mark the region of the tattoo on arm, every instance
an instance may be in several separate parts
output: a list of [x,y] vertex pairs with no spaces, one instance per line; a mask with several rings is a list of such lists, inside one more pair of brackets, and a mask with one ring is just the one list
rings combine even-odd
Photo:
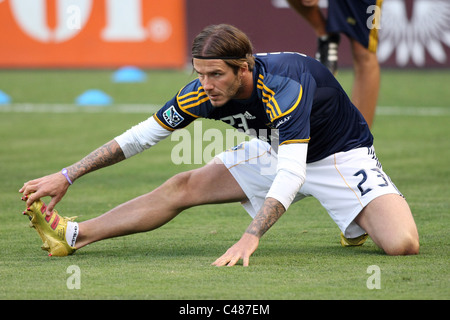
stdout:
[[87,173],[97,170],[101,168],[109,166],[119,162],[125,159],[123,152],[120,147],[115,140],[111,140],[111,141],[100,147],[88,155],[78,162],[67,168],[69,176],[73,181]]
[[277,200],[273,198],[267,198],[265,201],[263,206],[255,217],[252,222],[247,229],[246,232],[247,233],[260,237],[278,220],[285,211],[284,206]]

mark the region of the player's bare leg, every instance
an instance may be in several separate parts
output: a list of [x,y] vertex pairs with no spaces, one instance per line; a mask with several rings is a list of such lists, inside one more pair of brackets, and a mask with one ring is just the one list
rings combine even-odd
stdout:
[[352,92],[352,102],[358,109],[361,112],[369,126],[372,127],[375,115],[376,107],[380,85],[380,68],[376,53],[370,51],[355,40],[351,41],[353,55],[354,73],[354,80]]
[[151,192],[124,203],[96,218],[79,223],[79,234],[75,246],[78,249],[90,243],[104,239],[153,230],[163,225],[172,219],[182,211],[190,207],[203,204],[238,202],[246,200],[246,196],[227,168],[215,158],[212,163],[198,169],[178,174],[171,178],[159,187]]
[[388,194],[379,197],[370,202],[356,218],[355,222],[364,229],[375,243],[389,255],[407,255],[419,253],[419,238],[418,231],[409,207],[405,199],[399,195],[395,194]]
[[326,21],[318,5],[307,5],[303,4],[301,0],[288,0],[291,7],[295,10],[305,19],[306,19],[313,29],[317,37],[323,36],[327,34],[326,29]]

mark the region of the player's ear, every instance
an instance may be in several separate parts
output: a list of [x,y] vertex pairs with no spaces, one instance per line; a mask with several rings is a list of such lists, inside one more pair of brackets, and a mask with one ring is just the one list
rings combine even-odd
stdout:
[[243,62],[239,69],[239,71],[242,75],[245,74],[245,73],[250,71],[249,68],[249,66],[247,62]]

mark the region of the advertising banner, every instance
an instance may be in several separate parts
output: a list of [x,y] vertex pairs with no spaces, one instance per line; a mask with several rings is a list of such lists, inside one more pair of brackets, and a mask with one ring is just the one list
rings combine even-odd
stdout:
[[133,65],[150,68],[177,68],[185,66],[186,50],[185,0],[16,0],[0,0],[0,68],[14,68],[79,67],[83,68],[96,67],[114,67],[126,65]]
[[[450,0],[383,0],[381,8],[381,22],[378,26],[371,23],[373,15],[379,10],[376,6],[368,6],[366,13],[366,24],[361,28],[377,28],[379,36],[378,58],[382,66],[389,67],[432,68],[450,67]],[[289,6],[286,0],[188,0],[187,10],[189,30],[188,43],[192,42],[195,35],[206,25],[210,24],[227,23],[232,24],[246,32],[252,41],[257,52],[284,51],[297,51],[314,57],[317,46],[317,39],[313,29],[302,17]],[[352,66],[352,55],[349,39],[342,34],[339,49],[339,66]],[[342,0],[320,0],[319,5],[327,17],[328,2]],[[347,20],[350,24],[356,20],[348,16]]]
[[[0,0],[0,68],[107,68],[131,65],[143,68],[183,68],[190,60],[190,46],[195,35],[209,24],[229,23],[238,27],[248,34],[254,45],[256,52],[295,51],[314,56],[317,45],[317,38],[311,26],[283,0],[81,0]],[[383,67],[433,68],[450,67],[450,0],[383,0],[381,10],[381,23],[375,26],[370,24],[370,19],[377,9],[368,5],[366,27],[378,29],[379,39],[377,56]],[[339,67],[352,67],[352,53],[349,39],[343,34],[339,50]],[[320,0],[319,5],[327,16],[328,1],[340,0]],[[349,23],[355,20],[348,16]]]

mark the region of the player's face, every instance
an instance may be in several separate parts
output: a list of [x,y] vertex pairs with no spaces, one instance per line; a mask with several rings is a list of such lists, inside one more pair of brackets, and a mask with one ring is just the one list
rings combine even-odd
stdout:
[[242,72],[238,70],[238,74],[234,73],[232,68],[226,64],[223,60],[216,59],[212,60],[194,59],[193,63],[194,69],[197,73],[200,81],[211,103],[215,107],[220,107],[226,104],[231,99],[236,99],[240,98],[242,85]]

